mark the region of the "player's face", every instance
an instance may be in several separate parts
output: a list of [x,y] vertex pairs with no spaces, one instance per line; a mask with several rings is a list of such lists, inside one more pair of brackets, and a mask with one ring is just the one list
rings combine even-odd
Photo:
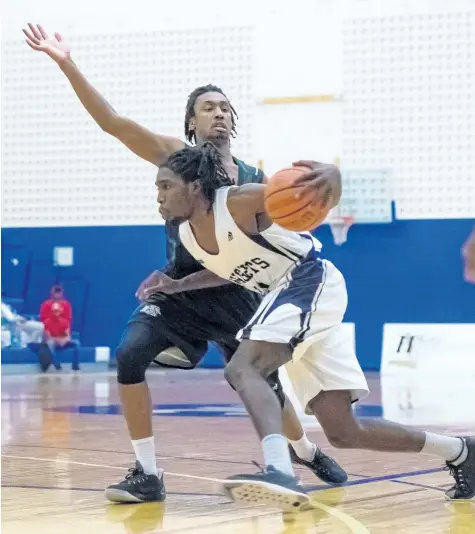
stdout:
[[196,197],[196,184],[183,182],[182,178],[173,173],[169,168],[160,168],[156,179],[157,195],[157,201],[159,205],[159,211],[162,217],[166,220],[178,220],[183,221],[189,219],[193,208],[194,201]]
[[217,144],[229,141],[232,129],[232,116],[230,103],[221,93],[215,92],[208,92],[198,97],[195,103],[194,110],[195,115],[190,121],[190,127],[195,131],[196,139],[207,141],[211,141]]

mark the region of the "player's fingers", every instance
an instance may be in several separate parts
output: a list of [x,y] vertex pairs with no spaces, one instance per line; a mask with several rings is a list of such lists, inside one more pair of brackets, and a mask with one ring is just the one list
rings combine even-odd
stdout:
[[144,283],[142,282],[137,289],[135,295],[138,298],[140,298],[140,296],[143,292],[144,288]]
[[41,34],[34,24],[30,23],[28,23],[28,25],[32,33],[36,39],[41,40],[42,38]]
[[307,193],[303,192],[299,192],[300,196],[296,198],[298,198],[298,199],[305,195],[305,198],[307,202],[312,204],[317,205],[321,204],[322,200],[322,198],[318,191],[310,190]]
[[27,30],[26,29],[22,29],[23,32],[29,41],[34,44],[39,44],[39,40],[35,38],[33,34]]
[[293,183],[295,185],[307,185],[307,183],[312,186],[318,189],[327,183],[327,179],[322,176],[322,170],[313,170],[313,171],[303,174],[294,180]]
[[302,197],[303,195],[311,203],[318,206],[322,209],[329,207],[332,201],[332,189],[328,185],[324,188],[318,189],[308,186],[302,189],[300,193]]
[[41,35],[43,39],[47,40],[49,38],[47,33],[44,29],[40,24],[37,24],[37,28]]
[[300,166],[307,167],[311,169],[314,167],[315,163],[314,161],[306,160],[299,160],[292,163],[293,166]]
[[25,41],[28,45],[29,46],[34,50],[41,50],[40,46],[39,46],[35,44],[31,41],[29,39],[25,39]]
[[154,293],[156,293],[162,290],[162,284],[158,284],[150,287],[147,287],[143,292],[145,296],[148,296]]
[[54,35],[58,42],[64,41],[63,40],[63,39],[62,35],[56,32],[55,31]]
[[320,179],[302,180],[300,178],[294,181],[293,186],[302,186],[296,193],[296,198],[300,198],[304,195],[306,195],[310,193],[314,193],[318,195],[321,195],[324,188],[328,187],[326,180]]
[[331,187],[328,187],[324,194],[323,195],[321,203],[322,208],[323,207],[329,207],[332,201],[332,192],[333,194]]

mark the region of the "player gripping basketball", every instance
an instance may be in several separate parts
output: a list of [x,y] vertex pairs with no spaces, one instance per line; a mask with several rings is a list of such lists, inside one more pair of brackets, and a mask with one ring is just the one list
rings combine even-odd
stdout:
[[[222,346],[227,361],[237,348],[236,333],[252,317],[260,302],[259,296],[218,277],[205,269],[191,257],[179,242],[177,225],[168,221],[166,227],[168,239],[167,254],[170,263],[164,272],[154,272],[139,286],[138,295],[143,302],[133,315],[126,327],[116,354],[120,398],[138,463],[125,480],[108,488],[105,495],[111,500],[133,502],[165,499],[165,489],[157,468],[152,427],[152,408],[149,390],[145,380],[145,371],[154,358],[161,365],[186,369],[195,367],[206,351],[208,339]],[[140,157],[158,166],[176,151],[186,145],[179,139],[155,134],[126,118],[117,115],[108,103],[88,82],[71,59],[69,48],[58,33],[51,40],[42,27],[29,24],[30,31],[25,31],[29,47],[48,54],[59,65],[86,109],[103,130],[117,138]],[[200,143],[210,139],[218,146],[228,173],[237,184],[262,181],[264,176],[262,172],[232,157],[229,146],[230,136],[235,133],[235,112],[223,92],[215,86],[205,86],[193,91],[188,100],[185,121],[185,135],[188,141]],[[290,402],[284,395],[276,373],[269,380],[283,406],[283,417],[286,434],[292,445],[293,460],[306,466],[324,481],[335,484],[346,481],[346,473],[330,458],[322,453],[306,436]],[[339,174],[336,167],[302,162],[315,170],[305,177],[305,187],[322,190],[326,194],[340,187]]]
[[[466,500],[475,497],[475,439],[441,435],[420,431],[384,420],[357,419],[350,404],[367,396],[368,387],[351,343],[340,326],[347,304],[346,286],[342,275],[332,263],[320,257],[321,244],[306,232],[299,233],[287,230],[273,222],[265,210],[266,185],[250,184],[236,188],[227,174],[218,151],[209,142],[201,147],[187,148],[175,153],[160,168],[156,181],[160,211],[164,218],[181,221],[180,236],[183,244],[198,261],[221,277],[264,295],[264,299],[251,320],[238,334],[241,344],[225,369],[225,377],[238,392],[251,417],[262,444],[266,467],[261,473],[232,476],[224,485],[225,492],[237,502],[279,505],[285,510],[298,509],[309,497],[295,479],[286,440],[283,434],[280,407],[265,378],[284,364],[297,396],[307,412],[315,415],[328,439],[335,447],[394,452],[409,452],[430,454],[443,458],[456,482],[445,494],[450,500]],[[308,203],[291,178],[288,183],[272,189],[274,194],[283,191],[300,193],[300,202],[287,195],[281,207],[287,214],[295,213],[294,227],[298,224],[298,216]],[[322,219],[338,199],[331,199],[327,206],[313,204],[311,211],[315,220]]]

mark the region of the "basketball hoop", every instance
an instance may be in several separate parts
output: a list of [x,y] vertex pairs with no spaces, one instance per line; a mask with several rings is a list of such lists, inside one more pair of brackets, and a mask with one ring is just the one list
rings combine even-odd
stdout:
[[334,241],[337,246],[341,246],[343,244],[347,241],[347,236],[349,228],[353,225],[354,221],[354,217],[350,216],[340,216],[336,217],[333,217],[329,222]]

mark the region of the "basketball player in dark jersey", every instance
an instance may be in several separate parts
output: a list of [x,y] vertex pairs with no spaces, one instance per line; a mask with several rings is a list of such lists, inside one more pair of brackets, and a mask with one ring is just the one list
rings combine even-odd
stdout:
[[[162,473],[157,469],[152,426],[152,407],[149,389],[145,380],[145,371],[153,360],[164,366],[187,369],[195,367],[206,352],[208,340],[221,346],[227,362],[237,348],[236,334],[250,319],[259,305],[258,296],[207,271],[193,259],[179,241],[177,227],[171,223],[166,226],[168,239],[167,248],[169,265],[162,271],[155,271],[140,286],[137,293],[142,303],[128,322],[116,353],[119,392],[137,462],[124,481],[106,488],[107,499],[122,502],[160,501],[166,499]],[[155,134],[131,120],[117,114],[105,99],[90,84],[71,59],[69,47],[58,33],[50,39],[42,27],[29,24],[29,30],[24,30],[28,45],[35,50],[43,51],[55,61],[68,79],[84,107],[103,130],[118,139],[139,157],[159,166],[173,153],[183,148],[185,143],[177,138]],[[226,171],[236,184],[264,181],[263,172],[234,158],[230,150],[230,137],[235,134],[236,113],[223,91],[216,86],[208,85],[194,90],[188,98],[184,126],[186,139],[191,143],[199,144],[211,140],[221,153]],[[291,444],[290,448],[294,461],[310,468],[320,479],[333,484],[343,483],[348,477],[339,465],[309,441],[290,402],[285,396],[276,374],[269,380],[282,405],[285,432]],[[335,166],[306,162],[310,172],[302,181],[311,189],[325,190],[327,196],[340,189],[340,175]]]

